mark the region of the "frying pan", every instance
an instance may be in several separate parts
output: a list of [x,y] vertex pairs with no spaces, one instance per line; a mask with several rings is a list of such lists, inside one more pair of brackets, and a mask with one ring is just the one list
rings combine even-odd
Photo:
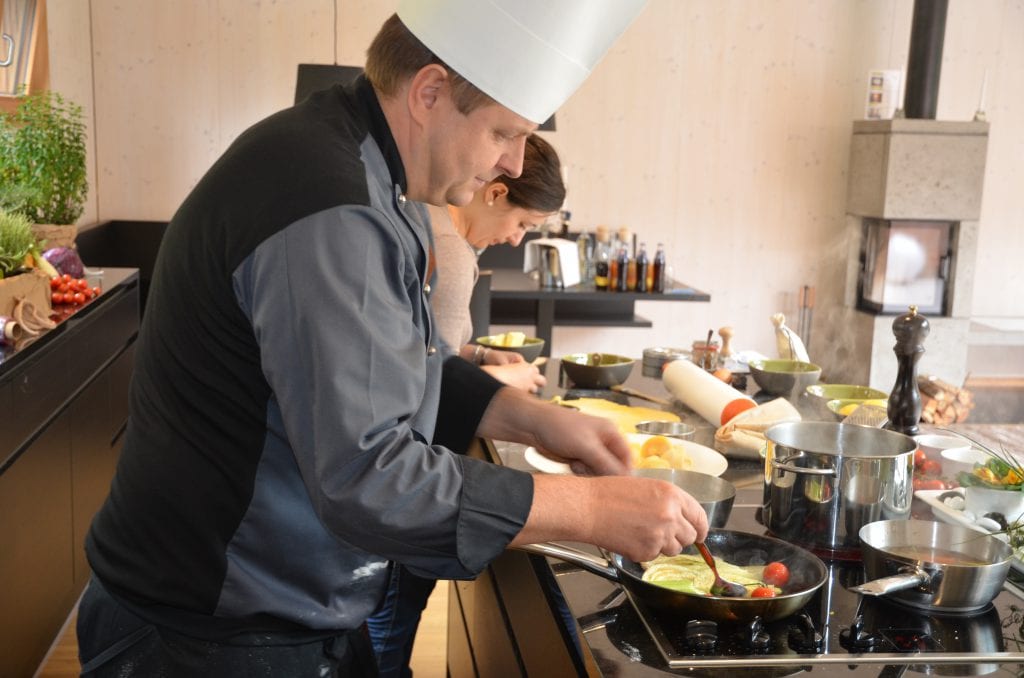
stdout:
[[[790,571],[790,577],[781,594],[773,598],[735,598],[698,595],[670,589],[643,581],[643,566],[618,554],[607,554],[606,559],[562,545],[549,543],[521,546],[521,550],[570,562],[590,572],[619,583],[640,600],[656,610],[669,612],[683,618],[722,621],[749,621],[757,617],[770,621],[790,616],[802,608],[826,580],[827,571],[823,562],[810,552],[775,538],[728,530],[711,529],[705,541],[715,558],[740,566],[762,564],[777,561],[784,563]],[[696,549],[691,546],[682,552],[696,554]]]
[[1000,591],[1008,572],[1014,552],[1009,545],[992,536],[965,527],[924,520],[888,520],[867,524],[859,532],[865,572],[870,581],[850,589],[866,595],[890,595],[895,600],[917,608],[955,612],[970,612],[986,606]]

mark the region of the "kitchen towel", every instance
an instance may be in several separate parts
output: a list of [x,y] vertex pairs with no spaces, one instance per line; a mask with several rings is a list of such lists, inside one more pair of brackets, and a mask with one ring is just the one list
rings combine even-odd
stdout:
[[766,440],[765,431],[775,424],[801,421],[802,417],[796,409],[787,399],[781,397],[756,407],[743,411],[716,431],[714,448],[726,456],[738,458],[758,459]]

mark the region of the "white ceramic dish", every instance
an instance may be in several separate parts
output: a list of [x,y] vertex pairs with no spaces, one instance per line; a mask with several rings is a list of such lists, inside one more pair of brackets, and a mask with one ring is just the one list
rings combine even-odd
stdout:
[[988,457],[983,451],[968,446],[964,448],[945,449],[940,452],[944,474],[950,478],[955,479],[959,472],[972,472],[975,463],[979,463],[983,464],[987,461]]
[[[952,508],[938,498],[949,492],[956,492],[963,496],[964,488],[957,488],[953,490],[917,490],[914,495],[930,506],[936,518],[946,523],[964,526],[985,534],[992,534],[993,531],[979,525],[962,511]],[[1011,562],[1012,567],[1024,573],[1024,563],[1018,558],[1014,558]],[[997,535],[1001,538],[1005,538],[1005,535]]]
[[[691,459],[692,465],[688,470],[699,472],[714,476],[720,476],[728,467],[728,462],[724,456],[711,448],[689,441],[674,439],[669,439],[673,447],[682,448],[683,452]],[[524,458],[527,463],[539,471],[551,474],[568,474],[572,473],[568,464],[551,459],[543,455],[535,447],[527,447],[524,453]],[[633,433],[625,436],[632,444],[641,444],[651,436]]]

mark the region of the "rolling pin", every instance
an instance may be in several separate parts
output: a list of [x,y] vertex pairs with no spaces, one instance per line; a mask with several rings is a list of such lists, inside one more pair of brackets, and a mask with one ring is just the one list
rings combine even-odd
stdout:
[[662,381],[665,387],[674,397],[717,427],[725,424],[739,413],[757,406],[755,401],[712,375],[688,360],[674,360],[664,365]]

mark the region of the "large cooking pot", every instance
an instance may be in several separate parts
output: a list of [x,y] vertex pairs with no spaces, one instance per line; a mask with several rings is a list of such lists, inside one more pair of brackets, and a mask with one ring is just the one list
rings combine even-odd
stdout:
[[829,550],[853,550],[858,553],[860,527],[878,520],[908,517],[913,496],[912,480],[915,443],[909,436],[872,427],[826,422],[793,422],[773,426],[766,431],[764,496],[762,512],[765,525],[776,536],[815,548]]
[[965,527],[924,520],[895,520],[876,522],[863,527],[860,532],[865,573],[870,581],[851,589],[866,595],[886,595],[902,603],[918,608],[951,612],[971,612],[985,607],[1000,591],[1008,573],[1013,552],[1009,545],[994,537]]
[[[643,566],[618,554],[608,554],[607,559],[565,546],[551,543],[521,546],[521,550],[552,557],[575,564],[588,571],[621,584],[642,602],[657,610],[666,611],[685,619],[706,619],[718,621],[749,621],[757,617],[770,621],[790,616],[802,608],[826,580],[826,567],[820,559],[806,550],[775,538],[728,530],[711,529],[705,541],[715,558],[739,565],[765,564],[776,561],[784,563],[790,571],[790,577],[781,594],[773,598],[742,598],[706,596],[677,591],[642,580]],[[696,549],[690,546],[683,552],[696,554]]]

